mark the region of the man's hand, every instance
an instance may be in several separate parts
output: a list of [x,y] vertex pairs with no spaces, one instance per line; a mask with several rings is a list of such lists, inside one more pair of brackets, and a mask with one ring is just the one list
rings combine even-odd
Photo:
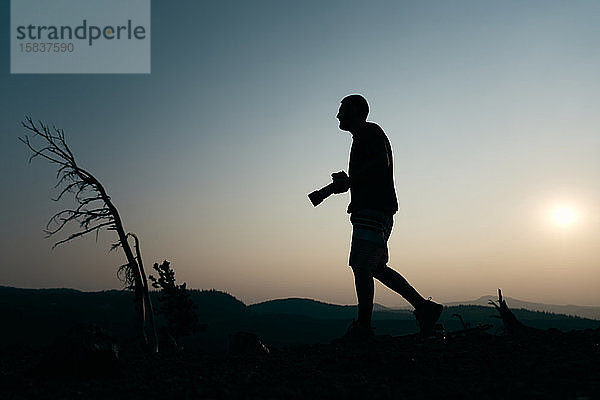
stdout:
[[333,193],[340,194],[338,193],[343,193],[349,190],[350,186],[350,180],[348,176],[345,171],[340,171],[332,174],[333,186]]

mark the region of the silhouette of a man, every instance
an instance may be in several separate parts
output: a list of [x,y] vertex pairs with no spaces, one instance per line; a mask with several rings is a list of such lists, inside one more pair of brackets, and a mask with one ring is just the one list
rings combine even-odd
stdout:
[[360,337],[372,335],[371,320],[374,297],[374,277],[403,297],[415,308],[414,313],[423,335],[429,335],[441,313],[443,306],[430,300],[426,300],[397,272],[387,266],[388,258],[387,244],[393,225],[393,215],[399,210],[394,186],[392,150],[389,140],[381,127],[374,123],[366,121],[369,109],[366,99],[359,94],[346,96],[342,101],[337,115],[340,130],[351,132],[353,141],[350,153],[348,176],[343,171],[332,174],[334,185],[334,193],[342,193],[350,190],[351,201],[347,209],[353,228],[349,264],[353,271],[358,302],[358,320],[350,327],[349,334]]

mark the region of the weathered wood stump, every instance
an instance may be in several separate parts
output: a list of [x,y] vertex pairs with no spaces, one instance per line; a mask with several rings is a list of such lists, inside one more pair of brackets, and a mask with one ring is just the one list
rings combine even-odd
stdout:
[[520,322],[513,313],[508,307],[506,301],[503,299],[501,289],[498,289],[498,303],[492,300],[487,303],[494,306],[499,313],[504,325],[504,330],[505,334],[520,334],[529,333],[533,331],[538,329],[529,327]]

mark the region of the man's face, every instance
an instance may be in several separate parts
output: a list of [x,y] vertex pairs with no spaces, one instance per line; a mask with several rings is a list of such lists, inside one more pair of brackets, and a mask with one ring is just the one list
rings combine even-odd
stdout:
[[354,109],[347,103],[341,103],[340,107],[336,117],[339,121],[339,128],[345,131],[349,131],[357,125],[359,121],[358,120]]

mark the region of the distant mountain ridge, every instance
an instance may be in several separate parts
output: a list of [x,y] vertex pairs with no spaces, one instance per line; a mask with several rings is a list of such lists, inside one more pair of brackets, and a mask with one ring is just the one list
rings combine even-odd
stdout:
[[[246,306],[251,310],[262,313],[307,314],[312,314],[353,315],[356,306],[331,304],[312,299],[304,298],[286,298],[270,300]],[[600,307],[593,306],[559,305],[530,302],[504,296],[510,309],[520,309],[573,316],[597,320],[600,320]],[[497,295],[489,295],[473,300],[443,303],[444,305],[452,307],[472,305],[479,306],[490,307],[489,300],[497,300]],[[381,312],[390,313],[397,312],[409,312],[413,308],[391,308],[378,304],[374,304],[374,312]]]
[[[275,299],[247,305],[229,293],[213,289],[208,290],[190,289],[191,295],[195,302],[204,306],[208,301],[215,312],[243,312],[247,309],[252,312],[264,314],[285,314],[345,316],[353,314],[356,306],[333,304],[307,298],[289,298]],[[504,298],[511,309],[521,309],[574,316],[597,320],[600,320],[600,306],[561,305],[529,302],[506,296]],[[126,291],[114,289],[94,292],[87,292],[69,288],[45,288],[41,289],[21,288],[0,285],[0,294],[19,293],[39,294],[43,292],[56,295],[65,294],[103,294],[115,296],[128,295]],[[488,300],[497,300],[497,295],[486,295],[473,300],[443,303],[448,306],[475,305],[489,307]],[[391,308],[375,303],[374,312],[408,312],[410,308]]]
[[[330,318],[335,319],[355,317],[356,311],[356,306],[350,305],[343,305],[333,304],[307,298],[286,298],[282,299],[275,299],[253,304],[247,306],[248,310],[255,313],[266,314],[283,314],[302,315],[317,316],[320,318]],[[375,303],[374,308],[375,313],[382,312],[397,312],[406,313],[406,310],[395,310]]]
[[[600,320],[600,307],[594,306],[560,305],[539,303],[524,301],[510,297],[502,296],[506,301],[510,309],[522,309],[568,315],[577,316],[591,319]],[[488,296],[483,296],[475,300],[467,301],[444,303],[449,306],[470,305],[488,306],[488,300],[497,300],[497,295],[490,295]]]

